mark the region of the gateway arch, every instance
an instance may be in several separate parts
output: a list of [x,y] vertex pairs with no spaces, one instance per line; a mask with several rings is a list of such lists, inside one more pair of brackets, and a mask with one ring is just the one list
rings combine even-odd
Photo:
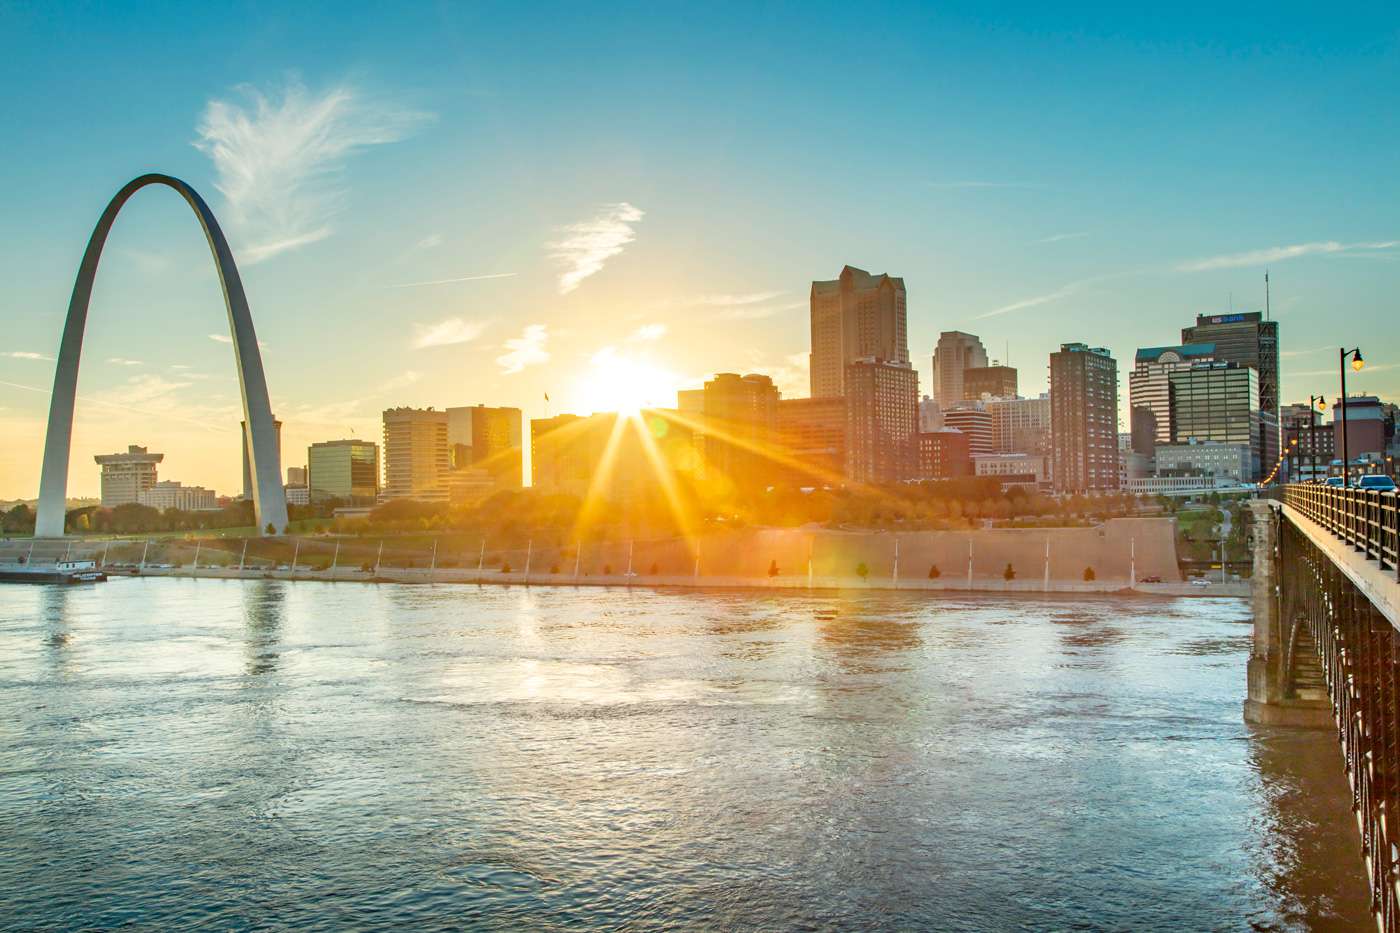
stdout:
[[151,185],[164,185],[177,191],[195,212],[206,235],[220,279],[227,310],[240,386],[257,527],[261,530],[271,524],[279,534],[288,522],[277,440],[258,342],[242,283],[231,250],[210,208],[195,190],[181,180],[162,174],[145,174],[124,185],[104,210],[90,239],[79,270],[71,298],[58,356],[48,421],[35,530],[35,537],[60,537],[64,535],[66,490],[76,389],[82,343],[92,289],[103,247],[118,213],[134,192]]

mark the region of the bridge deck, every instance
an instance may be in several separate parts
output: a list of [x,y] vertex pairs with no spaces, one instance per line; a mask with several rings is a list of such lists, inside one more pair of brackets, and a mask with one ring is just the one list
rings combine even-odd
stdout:
[[1274,503],[1295,526],[1337,566],[1395,628],[1400,629],[1400,586],[1393,572],[1382,568],[1378,562],[1303,514],[1299,509],[1283,503]]

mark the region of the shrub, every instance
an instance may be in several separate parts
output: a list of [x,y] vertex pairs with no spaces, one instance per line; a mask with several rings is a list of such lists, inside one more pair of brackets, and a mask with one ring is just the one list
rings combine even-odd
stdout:
[[928,572],[928,579],[937,579],[942,576],[939,568],[936,564],[932,564]]
[[778,576],[780,572],[776,561],[774,558],[770,563],[767,573],[770,578],[774,578]]
[[1083,579],[1087,582],[1093,581],[1097,578],[1095,572],[1092,566],[1087,566],[1083,573]]
[[503,561],[500,572],[503,573],[511,573],[511,566],[507,561]]
[[551,574],[559,574],[559,566],[556,562],[550,565],[549,572]]
[[603,575],[610,575],[613,573],[611,564],[605,564],[603,568]]
[[654,561],[649,570],[649,574],[653,576],[659,575],[659,564]]
[[1013,566],[1009,561],[1003,571],[1003,579],[1009,582],[1014,579],[1016,574]]
[[869,567],[863,562],[859,562],[855,569],[856,574],[863,580],[867,578],[869,573]]
[[276,534],[276,530],[274,525],[270,522],[265,526],[265,531],[266,535],[271,536]]

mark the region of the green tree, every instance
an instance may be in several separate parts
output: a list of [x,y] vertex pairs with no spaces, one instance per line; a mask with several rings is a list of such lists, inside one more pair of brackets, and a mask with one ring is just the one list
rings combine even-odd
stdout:
[[779,574],[779,567],[775,559],[770,562],[768,570],[768,576],[771,578],[776,578]]
[[936,564],[932,564],[929,569],[928,574],[928,579],[937,579],[942,576],[939,568]]
[[275,535],[276,531],[275,526],[270,521],[266,526],[264,530],[266,535],[271,536]]
[[1015,577],[1016,573],[1012,564],[1009,561],[1003,571],[1003,578],[1008,582],[1012,581]]
[[855,569],[856,574],[863,580],[867,578],[869,573],[869,569],[865,562],[859,562]]
[[1096,580],[1096,575],[1092,566],[1086,566],[1086,567],[1083,573],[1083,578],[1086,582],[1090,582]]

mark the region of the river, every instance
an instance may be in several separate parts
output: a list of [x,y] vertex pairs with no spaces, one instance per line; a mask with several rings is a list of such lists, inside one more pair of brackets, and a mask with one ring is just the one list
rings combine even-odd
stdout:
[[6,928],[534,928],[1241,929],[1367,926],[1365,881],[1335,740],[1327,734],[1248,727],[1240,720],[1249,640],[1247,603],[1228,600],[860,593],[856,595],[122,579],[91,587],[0,586],[0,918]]

